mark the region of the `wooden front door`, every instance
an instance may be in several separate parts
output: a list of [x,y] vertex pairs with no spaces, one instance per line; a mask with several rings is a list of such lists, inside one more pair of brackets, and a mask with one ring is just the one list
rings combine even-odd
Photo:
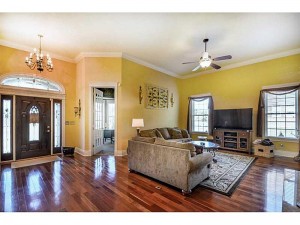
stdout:
[[49,98],[28,97],[22,96],[17,96],[16,99],[16,159],[21,159],[42,156],[51,154],[51,103]]

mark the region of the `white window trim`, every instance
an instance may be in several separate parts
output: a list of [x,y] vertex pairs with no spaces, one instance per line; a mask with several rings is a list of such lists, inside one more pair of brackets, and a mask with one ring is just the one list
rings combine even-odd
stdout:
[[[266,118],[267,114],[266,113],[266,108],[264,111],[264,117],[263,128],[264,126],[263,133],[263,138],[268,138],[275,142],[280,142],[284,141],[285,142],[298,143],[300,137],[291,138],[285,137],[281,138],[279,137],[267,136],[266,133],[267,133]],[[269,86],[265,86],[264,85],[263,90],[267,90],[267,89],[284,87],[295,86],[300,84],[300,83],[288,83],[290,84],[275,85]],[[296,99],[296,115],[299,115],[300,111],[299,108],[299,99]],[[296,127],[298,131],[300,128],[299,122],[300,124],[299,116],[296,119]],[[264,98],[265,104],[267,107],[266,96],[266,92]],[[300,91],[298,89],[298,94],[297,98],[299,98]]]
[[280,88],[287,87],[296,86],[300,84],[299,82],[294,82],[294,83],[278,84],[273,85],[265,86],[262,87],[262,90],[266,90],[276,88]]
[[[208,126],[208,130],[207,132],[201,131],[193,131],[194,123],[193,116],[194,118],[193,113],[193,101],[192,103],[192,111],[191,118],[192,116],[191,121],[191,133],[194,134],[204,134],[208,135],[209,133],[210,128],[209,125],[210,116],[208,112],[208,122],[207,120]],[[204,94],[202,95],[194,95],[190,97],[197,98],[203,98],[211,96],[212,95]],[[193,99],[191,100],[192,102],[193,100]]]

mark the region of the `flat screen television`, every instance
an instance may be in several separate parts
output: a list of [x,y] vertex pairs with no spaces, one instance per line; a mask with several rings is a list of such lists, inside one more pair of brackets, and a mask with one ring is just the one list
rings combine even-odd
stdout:
[[245,108],[241,109],[228,109],[214,110],[214,128],[231,129],[233,129],[252,130],[252,108]]

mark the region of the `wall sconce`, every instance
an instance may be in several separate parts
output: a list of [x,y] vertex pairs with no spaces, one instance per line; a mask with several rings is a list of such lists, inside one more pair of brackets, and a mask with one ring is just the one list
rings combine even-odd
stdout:
[[79,98],[79,103],[78,107],[74,107],[75,118],[78,114],[79,119],[81,115],[81,102]]
[[140,85],[139,90],[139,103],[141,104],[142,103],[143,95],[142,91],[142,87]]
[[170,99],[171,107],[173,107],[174,101],[173,93],[172,92]]

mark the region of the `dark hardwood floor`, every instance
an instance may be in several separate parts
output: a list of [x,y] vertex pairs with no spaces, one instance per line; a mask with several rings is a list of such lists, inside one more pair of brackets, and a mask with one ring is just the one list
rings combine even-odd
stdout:
[[[75,212],[87,211],[118,212],[162,212],[166,211],[177,212],[240,212],[281,211],[283,194],[283,176],[286,170],[300,170],[300,163],[294,162],[291,158],[277,157],[272,159],[258,158],[243,179],[231,197],[226,196],[197,186],[190,196],[183,196],[179,190],[139,174],[128,172],[127,157],[102,156],[84,157],[75,153],[75,157],[65,157],[60,161],[16,169],[11,169],[9,165],[1,165],[0,198],[0,211],[12,211]],[[162,187],[157,190],[157,186]]]

